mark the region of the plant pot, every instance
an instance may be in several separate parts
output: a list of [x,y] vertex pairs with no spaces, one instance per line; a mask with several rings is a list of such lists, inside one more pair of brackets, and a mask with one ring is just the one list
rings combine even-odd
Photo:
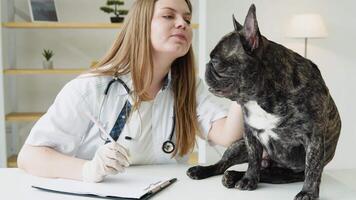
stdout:
[[48,60],[43,60],[42,65],[43,63],[43,68],[46,69],[53,69],[53,61],[52,60],[46,61]]
[[124,17],[116,16],[115,17],[111,17],[110,19],[112,24],[113,23],[120,23],[124,21]]

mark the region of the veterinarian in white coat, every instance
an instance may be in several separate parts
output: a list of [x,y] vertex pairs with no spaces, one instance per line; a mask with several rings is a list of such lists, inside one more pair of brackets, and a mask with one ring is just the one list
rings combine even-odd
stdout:
[[[60,92],[47,112],[34,126],[18,157],[18,163],[19,167],[34,175],[49,177],[74,179],[90,182],[98,182],[103,180],[105,176],[121,172],[131,164],[152,164],[182,162],[186,161],[186,156],[193,148],[196,142],[196,135],[209,140],[213,143],[226,146],[242,137],[242,114],[240,106],[233,102],[228,111],[216,104],[214,98],[206,89],[201,80],[196,78],[193,54],[191,45],[192,39],[192,30],[190,23],[192,10],[189,0],[137,0],[134,4],[117,39],[112,48],[95,69],[69,82]],[[113,136],[117,142],[108,142],[106,137],[95,123],[88,117],[87,113],[95,117],[105,130]]]

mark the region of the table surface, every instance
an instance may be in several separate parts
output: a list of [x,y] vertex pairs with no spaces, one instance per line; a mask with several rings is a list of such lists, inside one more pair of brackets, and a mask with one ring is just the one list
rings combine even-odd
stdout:
[[[240,191],[236,189],[228,189],[223,186],[221,182],[222,175],[202,180],[192,180],[185,174],[189,166],[187,165],[152,165],[150,166],[133,166],[128,168],[126,172],[142,175],[151,175],[177,177],[178,181],[153,197],[154,200],[182,199],[229,200],[238,200],[236,199],[251,200],[269,199],[274,200],[292,200],[297,193],[301,190],[303,182],[288,184],[264,184],[260,183],[257,189],[253,191]],[[77,196],[65,194],[53,193],[31,188],[30,181],[32,177],[21,170],[14,168],[0,168],[0,199],[15,199],[58,200],[66,200],[95,199],[92,197]],[[327,170],[323,173],[320,194],[320,200],[356,200],[356,169],[348,170]]]

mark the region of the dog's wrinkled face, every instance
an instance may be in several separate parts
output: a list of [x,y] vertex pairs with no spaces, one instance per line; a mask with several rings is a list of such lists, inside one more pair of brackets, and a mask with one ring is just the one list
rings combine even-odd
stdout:
[[217,96],[225,97],[237,102],[242,103],[248,101],[247,96],[255,93],[254,88],[259,62],[254,52],[258,51],[261,36],[259,32],[255,15],[254,10],[249,12],[246,18],[244,26],[242,26],[233,18],[235,30],[222,38],[210,54],[210,60],[206,66],[205,78],[211,92]]
[[206,80],[210,88],[208,89],[215,95],[229,98],[233,98],[237,96],[237,86],[236,79],[246,66],[243,60],[245,52],[242,47],[238,32],[232,32],[224,37],[217,45],[211,53],[210,56],[210,60],[206,67]]

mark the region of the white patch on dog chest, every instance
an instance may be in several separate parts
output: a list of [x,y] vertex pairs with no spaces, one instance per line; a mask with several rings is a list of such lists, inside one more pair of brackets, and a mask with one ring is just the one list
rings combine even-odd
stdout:
[[280,119],[278,116],[268,113],[259,106],[256,101],[250,101],[245,104],[245,106],[248,111],[248,116],[245,116],[245,120],[247,124],[256,129],[264,130],[265,131],[255,136],[259,138],[260,142],[266,145],[267,145],[271,137],[275,140],[279,139],[278,135],[274,132],[273,133],[272,129],[275,128],[278,123]]

